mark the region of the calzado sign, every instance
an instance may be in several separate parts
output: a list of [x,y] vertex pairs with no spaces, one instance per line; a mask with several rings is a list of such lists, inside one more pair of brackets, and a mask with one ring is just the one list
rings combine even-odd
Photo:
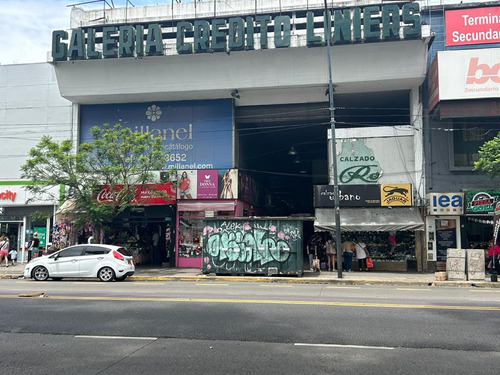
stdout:
[[[177,54],[221,52],[256,49],[255,36],[259,36],[260,49],[269,48],[269,32],[276,48],[285,48],[291,46],[291,15],[256,15],[252,16],[223,19],[184,21],[179,22],[174,26]],[[146,25],[99,26],[73,29],[70,36],[66,30],[57,30],[52,32],[52,58],[56,61],[144,56],[153,56],[164,55],[162,24],[157,22]],[[421,36],[421,26],[418,3],[378,5],[335,10],[333,14],[329,11],[323,22],[323,30],[333,29],[332,42],[337,44],[366,42],[382,40],[415,39]],[[325,45],[325,36],[316,34],[315,25],[315,13],[309,10],[306,16],[307,46]]]

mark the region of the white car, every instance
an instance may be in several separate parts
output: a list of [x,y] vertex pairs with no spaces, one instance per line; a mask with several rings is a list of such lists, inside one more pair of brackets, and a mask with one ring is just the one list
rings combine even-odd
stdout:
[[43,281],[48,279],[59,280],[66,277],[78,278],[91,277],[96,277],[105,282],[114,280],[121,281],[135,273],[135,268],[131,254],[129,250],[123,247],[111,245],[99,244],[80,244],[65,248],[54,253],[33,259],[25,265],[24,274],[24,278],[32,278],[38,281]]

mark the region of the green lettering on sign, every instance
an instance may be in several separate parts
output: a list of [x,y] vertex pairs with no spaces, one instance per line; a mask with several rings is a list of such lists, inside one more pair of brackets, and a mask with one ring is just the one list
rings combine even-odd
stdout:
[[223,19],[216,19],[212,21],[212,43],[211,47],[213,52],[226,52],[226,34],[224,30],[226,26],[226,21]]
[[53,59],[56,61],[62,61],[67,60],[67,45],[60,40],[67,40],[68,36],[67,32],[63,30],[57,30],[52,32],[52,50],[51,54]]
[[185,42],[185,38],[186,32],[191,32],[193,29],[193,25],[189,22],[181,22],[177,24],[177,38],[176,36],[177,52],[180,54],[187,54],[192,53],[192,44],[188,43]]
[[235,51],[244,49],[244,23],[242,18],[238,17],[234,18],[229,18],[229,25],[228,46],[229,50],[233,50]]
[[115,27],[103,27],[103,54],[104,58],[116,58],[117,56],[117,40],[111,35],[117,32],[117,28]]
[[154,56],[163,55],[163,48],[162,35],[161,28],[159,24],[150,24],[148,27],[148,35],[147,33],[145,52],[147,56]]
[[81,60],[85,58],[85,51],[84,34],[82,29],[74,29],[72,33],[70,42],[68,52],[70,59],[75,60]]
[[291,33],[290,22],[290,16],[277,16],[274,21],[274,43],[276,48],[284,48],[290,46]]

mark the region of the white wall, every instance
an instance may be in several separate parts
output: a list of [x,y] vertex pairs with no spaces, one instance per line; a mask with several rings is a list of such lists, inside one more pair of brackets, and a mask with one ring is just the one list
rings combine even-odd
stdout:
[[49,135],[58,141],[72,138],[72,104],[60,96],[53,66],[47,63],[38,64],[0,65],[0,137],[1,141],[0,156],[2,169],[0,173],[0,182],[20,180],[20,166],[25,162],[29,150],[37,144],[43,135]]

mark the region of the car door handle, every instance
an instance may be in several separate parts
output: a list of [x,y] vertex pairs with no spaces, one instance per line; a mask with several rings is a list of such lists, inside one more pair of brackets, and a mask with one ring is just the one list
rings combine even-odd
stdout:
[[71,262],[74,263],[78,261],[77,259],[72,259]]
[[104,257],[99,257],[96,259],[100,260],[104,259]]

